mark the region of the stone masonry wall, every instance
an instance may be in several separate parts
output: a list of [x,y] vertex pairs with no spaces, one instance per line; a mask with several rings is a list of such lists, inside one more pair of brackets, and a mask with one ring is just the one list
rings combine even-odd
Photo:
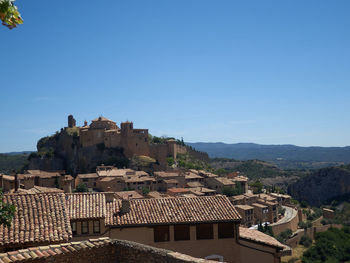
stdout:
[[93,239],[82,241],[36,247],[3,253],[0,253],[0,262],[17,262],[46,263],[50,262],[57,263],[70,263],[68,262],[81,263],[99,262],[108,263],[123,263],[127,262],[140,263],[214,263],[215,261],[201,259],[168,250],[148,246],[130,241],[109,239],[107,236],[103,238]]

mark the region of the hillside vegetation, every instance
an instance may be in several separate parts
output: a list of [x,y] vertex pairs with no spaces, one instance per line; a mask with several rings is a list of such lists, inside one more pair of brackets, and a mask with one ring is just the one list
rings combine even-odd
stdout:
[[16,171],[20,171],[28,162],[27,159],[29,155],[26,153],[19,153],[17,154],[0,154],[0,173],[9,174],[14,170]]
[[233,159],[221,158],[213,158],[210,162],[211,168],[212,166],[217,172],[221,174],[225,174],[238,171],[240,172],[252,180],[264,178],[289,177],[295,177],[295,176],[299,177],[303,176],[308,173],[296,170],[284,170],[279,168],[275,165],[270,163],[258,160],[253,160],[241,161]]

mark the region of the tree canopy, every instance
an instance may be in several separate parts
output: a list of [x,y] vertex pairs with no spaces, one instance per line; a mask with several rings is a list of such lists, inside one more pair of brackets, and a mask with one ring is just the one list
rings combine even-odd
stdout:
[[23,21],[19,12],[17,8],[14,4],[14,0],[0,0],[0,19],[2,20],[2,24],[10,29],[16,28],[19,24],[23,24]]

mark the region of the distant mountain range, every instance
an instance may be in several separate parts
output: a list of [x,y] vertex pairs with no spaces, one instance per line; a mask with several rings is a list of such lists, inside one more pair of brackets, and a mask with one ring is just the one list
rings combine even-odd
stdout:
[[328,164],[323,166],[337,165],[344,163],[350,163],[350,146],[344,147],[303,147],[292,145],[263,145],[252,143],[246,143],[228,144],[219,142],[217,143],[207,143],[199,142],[197,143],[185,143],[190,146],[191,146],[197,150],[207,152],[211,158],[232,158],[238,160],[246,160],[257,159],[267,161],[271,161],[278,164],[282,164],[292,162],[315,162],[320,163],[324,162]]

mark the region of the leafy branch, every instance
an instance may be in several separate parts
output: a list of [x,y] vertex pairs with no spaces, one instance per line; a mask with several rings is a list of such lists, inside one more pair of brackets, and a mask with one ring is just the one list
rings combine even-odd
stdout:
[[2,20],[2,24],[10,29],[16,28],[18,24],[23,24],[23,21],[19,12],[17,8],[14,4],[14,0],[0,0],[0,19]]

